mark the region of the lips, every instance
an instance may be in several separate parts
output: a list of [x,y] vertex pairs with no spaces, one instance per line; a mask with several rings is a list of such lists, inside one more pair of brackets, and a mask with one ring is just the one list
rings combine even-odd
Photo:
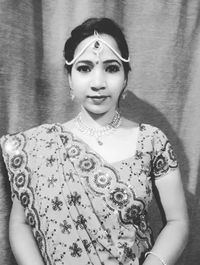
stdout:
[[109,96],[101,95],[96,95],[94,96],[88,96],[89,99],[96,104],[100,104],[105,101],[108,97]]

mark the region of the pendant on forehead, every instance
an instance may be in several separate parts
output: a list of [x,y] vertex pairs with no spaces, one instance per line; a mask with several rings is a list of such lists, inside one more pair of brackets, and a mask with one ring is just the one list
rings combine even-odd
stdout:
[[94,44],[93,45],[93,51],[98,57],[101,51],[102,51],[103,47],[102,43],[98,40],[95,40]]
[[99,41],[96,41],[94,45],[94,48],[97,49],[98,49],[100,45]]

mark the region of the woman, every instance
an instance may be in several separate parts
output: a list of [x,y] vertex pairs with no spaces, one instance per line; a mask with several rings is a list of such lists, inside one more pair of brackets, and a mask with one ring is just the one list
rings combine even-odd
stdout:
[[[101,265],[121,264],[136,265],[140,264],[149,265],[174,264],[184,247],[188,231],[188,220],[185,200],[178,165],[171,146],[167,138],[158,128],[145,124],[138,124],[128,120],[121,116],[119,110],[119,100],[124,97],[130,68],[128,47],[123,34],[119,28],[112,20],[105,18],[91,18],[73,30],[71,36],[66,42],[64,52],[72,98],[79,102],[81,110],[78,116],[64,124],[46,124],[15,135],[9,135],[2,137],[1,142],[5,161],[10,178],[13,197],[13,204],[10,219],[10,241],[13,252],[19,265],[61,264],[65,265],[88,264]],[[148,221],[148,208],[152,198],[152,181],[156,185],[166,217],[166,224],[153,245],[152,234]]]

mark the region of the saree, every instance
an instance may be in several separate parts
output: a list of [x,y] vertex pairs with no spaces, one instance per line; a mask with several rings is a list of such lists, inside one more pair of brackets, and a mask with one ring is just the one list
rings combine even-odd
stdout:
[[17,197],[24,208],[25,215],[28,223],[32,229],[33,235],[46,265],[104,265],[118,264],[129,265],[138,265],[144,257],[145,252],[151,248],[153,243],[152,232],[148,222],[148,208],[152,198],[152,179],[159,178],[177,167],[177,161],[170,143],[164,133],[150,125],[144,124],[140,125],[136,152],[129,158],[113,163],[108,163],[87,144],[65,128],[62,124],[45,124],[26,131],[1,137],[1,144],[11,186],[12,198]]

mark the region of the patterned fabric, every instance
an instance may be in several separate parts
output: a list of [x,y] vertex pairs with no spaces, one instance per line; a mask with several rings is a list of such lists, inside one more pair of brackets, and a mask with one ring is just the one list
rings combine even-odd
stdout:
[[178,166],[171,146],[165,135],[158,129],[149,125],[141,124],[136,153],[132,157],[112,164],[108,163],[92,150],[88,145],[68,131],[60,124],[38,126],[28,131],[12,135],[2,136],[1,141],[2,149],[10,180],[13,197],[17,196],[24,208],[26,217],[36,240],[46,265],[81,264],[85,265],[116,264],[138,265],[141,258],[152,245],[152,233],[148,223],[148,208],[152,198],[152,178],[159,178]]

